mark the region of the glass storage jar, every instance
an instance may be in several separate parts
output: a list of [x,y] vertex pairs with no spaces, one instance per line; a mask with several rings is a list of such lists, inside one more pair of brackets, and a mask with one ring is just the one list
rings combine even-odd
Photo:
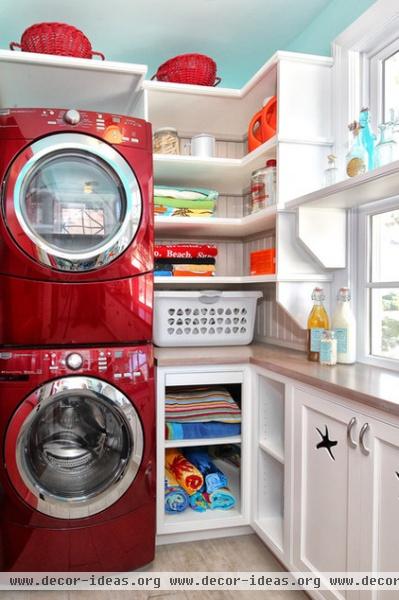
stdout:
[[251,176],[251,213],[258,211],[276,203],[276,159],[271,159],[266,162],[266,166],[253,172]]
[[169,127],[164,127],[158,129],[154,131],[153,138],[153,149],[154,153],[167,154],[172,154],[176,155],[179,154],[179,141],[177,131],[176,129]]

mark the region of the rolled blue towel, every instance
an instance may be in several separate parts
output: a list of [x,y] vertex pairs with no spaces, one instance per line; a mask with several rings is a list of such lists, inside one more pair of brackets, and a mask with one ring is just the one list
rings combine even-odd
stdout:
[[182,487],[178,485],[174,478],[172,474],[165,470],[165,512],[168,513],[182,512],[188,507],[189,503],[189,499],[188,495]]
[[185,457],[200,471],[204,478],[204,485],[200,491],[210,494],[218,489],[227,487],[228,483],[228,479],[225,474],[216,467],[210,458],[208,452],[201,448],[185,448],[184,453]]
[[198,512],[204,512],[208,509],[208,504],[202,492],[196,492],[190,496],[189,497],[189,504],[192,509]]
[[228,510],[233,508],[236,504],[236,500],[234,496],[228,488],[222,488],[205,495],[208,501],[208,505],[211,510],[217,509],[224,510]]

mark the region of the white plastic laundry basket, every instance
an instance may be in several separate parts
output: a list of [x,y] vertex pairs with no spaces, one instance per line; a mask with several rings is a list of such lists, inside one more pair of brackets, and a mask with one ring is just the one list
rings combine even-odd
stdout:
[[154,344],[164,347],[185,346],[231,345],[243,345],[251,343],[254,333],[257,300],[264,295],[259,291],[244,292],[240,291],[156,291],[155,295],[154,318]]

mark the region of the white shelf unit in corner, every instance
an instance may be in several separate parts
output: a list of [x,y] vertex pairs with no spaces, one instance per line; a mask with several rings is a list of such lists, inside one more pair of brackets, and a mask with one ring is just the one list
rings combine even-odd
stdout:
[[[245,141],[248,124],[253,115],[262,105],[264,98],[277,95],[279,106],[276,136],[242,158],[211,158],[205,159],[184,155],[170,156],[154,155],[155,182],[161,184],[187,185],[216,188],[223,195],[244,195],[244,190],[248,188],[252,171],[262,165],[267,158],[277,157],[277,205],[255,214],[231,218],[220,216],[211,219],[171,218],[156,216],[155,225],[156,237],[161,240],[227,240],[246,241],[276,229],[277,274],[252,277],[243,268],[241,272],[220,267],[216,277],[155,277],[156,286],[165,288],[246,286],[254,284],[276,284],[276,298],[289,313],[292,309],[294,321],[301,321],[293,291],[300,289],[300,297],[309,296],[308,290],[319,282],[329,283],[333,277],[297,241],[294,212],[290,216],[280,212],[286,201],[321,184],[325,159],[332,146],[330,114],[331,94],[331,59],[295,53],[277,52],[242,89],[237,90],[147,81],[143,85],[147,96],[149,118],[155,129],[166,125],[175,127],[183,139],[199,132],[207,132],[223,142],[227,140],[241,144]],[[326,113],[322,119],[321,106]]]
[[69,57],[4,50],[0,50],[0,107],[5,108],[70,108],[119,114],[147,118],[147,114],[143,86],[144,79],[147,72],[147,66],[126,63]]

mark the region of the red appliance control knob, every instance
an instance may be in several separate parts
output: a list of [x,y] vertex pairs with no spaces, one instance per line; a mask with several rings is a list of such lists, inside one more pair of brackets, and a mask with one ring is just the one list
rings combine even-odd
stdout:
[[83,362],[83,357],[78,353],[70,353],[66,358],[66,364],[70,369],[75,370],[79,369],[82,366]]
[[65,113],[63,118],[65,122],[71,125],[76,125],[80,122],[81,118],[80,114],[77,110],[73,109],[70,109]]

